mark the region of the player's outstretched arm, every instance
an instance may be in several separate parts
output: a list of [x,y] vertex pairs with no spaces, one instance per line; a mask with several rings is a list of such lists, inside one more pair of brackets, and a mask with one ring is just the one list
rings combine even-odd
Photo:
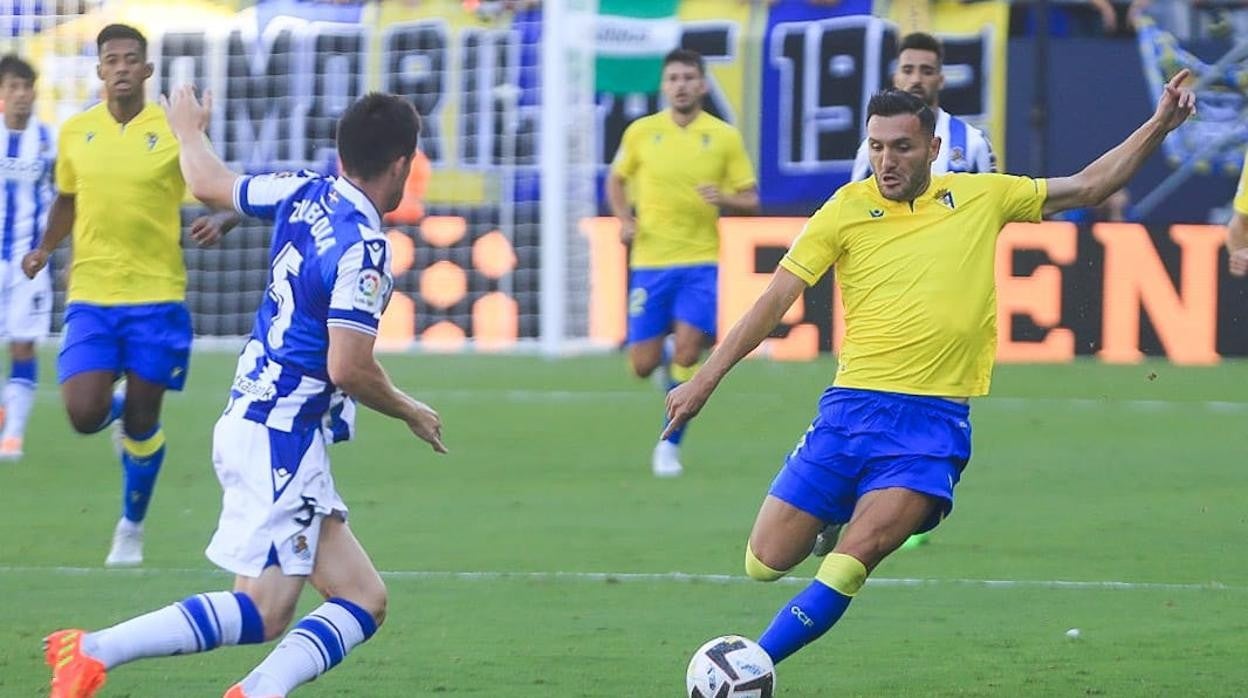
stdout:
[[1186,69],[1179,72],[1166,84],[1154,115],[1119,145],[1104,154],[1074,176],[1047,179],[1047,196],[1043,211],[1046,216],[1065,210],[1098,205],[1112,193],[1122,188],[1136,173],[1147,159],[1160,145],[1168,133],[1176,128],[1195,112],[1196,101],[1194,92],[1181,86],[1191,74]]
[[192,85],[181,85],[167,98],[162,95],[161,104],[165,109],[171,129],[180,144],[180,164],[184,179],[193,196],[209,206],[219,210],[234,209],[233,197],[235,182],[241,176],[227,168],[214,151],[205,134],[211,116],[212,102],[211,93],[206,91],[202,104],[196,96]]
[[438,413],[428,406],[397,389],[373,354],[375,337],[363,332],[330,326],[327,365],[330,381],[360,403],[382,414],[404,421],[415,435],[429,443],[437,453],[447,453],[441,434],[442,425]]
[[76,215],[76,195],[60,193],[54,200],[49,212],[46,229],[39,246],[27,253],[21,261],[21,267],[27,277],[33,279],[46,265],[51,255],[64,239],[71,233]]
[[779,323],[784,314],[801,295],[807,286],[804,281],[785,268],[777,268],[769,285],[746,314],[737,322],[694,377],[668,393],[666,404],[669,423],[663,438],[697,415],[725,375],[742,359],[757,347]]

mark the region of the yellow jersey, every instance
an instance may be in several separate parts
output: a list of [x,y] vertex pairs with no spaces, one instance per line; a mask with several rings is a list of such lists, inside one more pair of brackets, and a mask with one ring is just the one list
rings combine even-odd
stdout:
[[845,185],[814,214],[781,262],[781,266],[813,286],[833,264],[844,301],[846,330],[834,386],[933,396],[970,397],[988,393],[996,347],[995,244],[1002,227],[1010,221],[1039,221],[1047,192],[1045,181],[999,174],[953,173],[933,176],[929,188],[913,201],[894,202],[881,196],[874,178]]
[[637,213],[637,224],[630,263],[633,268],[659,268],[717,263],[719,250],[718,208],[702,199],[696,188],[703,185],[714,185],[726,192],[735,193],[753,186],[756,181],[740,132],[723,121],[703,112],[683,128],[676,124],[669,110],[635,120],[626,130],[612,166],[616,174],[629,181]]
[[179,147],[161,107],[150,103],[125,126],[115,120],[103,102],[68,119],[60,130],[55,181],[60,192],[75,195],[75,221],[72,233],[73,245],[68,300],[104,305],[117,305],[180,301],[185,299],[186,275],[182,252],[180,207],[186,191],[179,164]]
[[1246,152],[1244,165],[1242,170],[1233,204],[1234,210],[1238,213],[1242,215],[1248,216],[1248,152]]

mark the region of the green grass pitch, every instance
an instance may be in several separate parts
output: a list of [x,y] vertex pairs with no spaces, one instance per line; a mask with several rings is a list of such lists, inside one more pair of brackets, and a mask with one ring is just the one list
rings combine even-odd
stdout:
[[[442,411],[450,456],[437,458],[398,424],[367,413],[360,418],[358,441],[334,449],[335,474],[356,531],[386,576],[391,593],[390,619],[376,637],[299,696],[680,697],[688,654],[711,636],[733,632],[756,636],[798,585],[748,583],[741,572],[744,540],[772,475],[809,420],[834,364],[746,363],[727,381],[686,437],[684,478],[659,482],[649,475],[649,455],[660,424],[661,395],[648,383],[630,380],[618,355],[553,362],[535,358],[404,355],[384,359],[399,384]],[[925,548],[900,552],[884,563],[834,631],[778,668],[779,696],[1237,696],[1248,690],[1248,459],[1248,364],[1196,369],[1154,363],[1121,368],[1083,362],[1057,367],[1001,367],[991,397],[974,404],[975,455],[958,490],[957,509]],[[219,493],[209,458],[210,435],[232,373],[233,355],[202,353],[195,356],[188,392],[169,396],[164,417],[170,450],[148,521],[147,566],[140,572],[106,572],[101,565],[118,510],[119,472],[108,438],[72,436],[51,383],[53,357],[44,355],[44,380],[22,463],[0,464],[0,697],[46,696],[39,641],[45,632],[64,626],[99,627],[197,592],[225,588],[230,582],[201,556],[217,516]],[[100,698],[219,696],[267,652],[254,647],[137,663],[114,670]],[[735,578],[632,577],[672,572]],[[1061,581],[1133,583],[1125,586],[1052,584]],[[794,576],[812,574],[809,560]],[[317,602],[309,591],[300,610]]]

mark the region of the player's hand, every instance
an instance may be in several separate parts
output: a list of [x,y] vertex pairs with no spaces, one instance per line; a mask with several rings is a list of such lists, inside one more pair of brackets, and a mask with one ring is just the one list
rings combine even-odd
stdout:
[[427,405],[418,401],[414,401],[413,409],[406,420],[410,430],[418,437],[430,444],[435,452],[444,454],[449,452],[442,440],[442,425],[440,417],[437,412]]
[[202,103],[196,95],[194,86],[188,84],[183,84],[174,90],[170,96],[161,95],[160,104],[165,110],[170,127],[176,137],[182,139],[206,132],[211,119],[212,109],[212,94],[210,90],[204,92]]
[[722,206],[724,199],[723,194],[717,186],[713,185],[698,185],[696,190],[700,197],[707,203],[716,206]]
[[1153,118],[1168,132],[1175,129],[1196,112],[1196,95],[1190,88],[1182,87],[1183,83],[1191,77],[1191,70],[1183,69],[1171,78],[1164,87],[1162,95]]
[[223,225],[224,221],[215,215],[207,215],[196,218],[190,226],[189,235],[194,242],[201,247],[210,247],[218,243],[228,229]]
[[661,437],[662,441],[698,414],[709,398],[715,387],[714,383],[704,380],[700,380],[698,376],[668,392],[666,400],[666,412],[668,423]]
[[1248,276],[1248,248],[1241,248],[1231,252],[1229,258],[1229,271],[1231,275],[1238,277]]
[[36,248],[25,255],[21,261],[21,267],[24,274],[30,279],[34,279],[37,274],[47,265],[48,257],[48,253],[40,248]]
[[636,234],[636,224],[635,220],[629,220],[627,221],[621,221],[619,234],[621,243],[626,245],[631,244]]

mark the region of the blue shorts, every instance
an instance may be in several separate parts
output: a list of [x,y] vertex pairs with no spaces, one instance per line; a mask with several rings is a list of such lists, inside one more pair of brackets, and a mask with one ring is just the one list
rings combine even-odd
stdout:
[[718,266],[713,264],[659,269],[635,269],[630,273],[628,343],[635,343],[666,335],[671,331],[673,323],[678,320],[693,326],[712,337],[717,333],[717,318]]
[[58,380],[62,383],[77,374],[89,371],[106,370],[116,373],[133,372],[144,380],[164,386],[171,390],[181,390],[185,384],[192,336],[191,318],[185,304],[172,302],[136,305],[105,306],[73,301],[67,306],[63,331],[63,341],[58,360]]
[[827,390],[820,399],[818,414],[789,457],[770,487],[770,494],[826,522],[847,523],[859,498],[868,491],[900,486],[942,500],[942,505],[917,531],[934,529],[953,509],[953,490],[971,455],[971,432],[969,406],[938,398],[834,387]]

